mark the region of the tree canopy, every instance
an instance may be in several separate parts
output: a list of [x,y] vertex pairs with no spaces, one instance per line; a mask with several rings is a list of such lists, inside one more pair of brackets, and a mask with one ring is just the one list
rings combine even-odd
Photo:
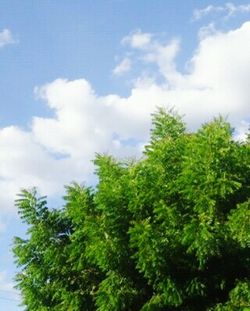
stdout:
[[16,202],[20,216],[28,226],[26,238],[15,237],[13,249],[19,271],[16,276],[17,287],[21,292],[24,305],[28,311],[78,311],[82,310],[113,311],[155,311],[159,310],[180,311],[223,311],[250,310],[250,201],[249,197],[250,173],[250,141],[238,142],[233,139],[233,130],[228,122],[221,118],[217,118],[192,133],[187,131],[181,117],[173,113],[168,113],[160,109],[154,116],[150,140],[140,160],[121,160],[105,155],[97,155],[94,161],[99,184],[95,188],[72,184],[66,187],[65,204],[61,209],[48,208],[46,198],[38,196],[35,189],[29,191],[23,190]]

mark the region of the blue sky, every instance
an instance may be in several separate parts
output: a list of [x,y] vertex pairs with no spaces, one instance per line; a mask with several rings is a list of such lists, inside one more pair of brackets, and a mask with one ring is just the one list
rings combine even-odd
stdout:
[[13,202],[15,195],[21,187],[37,186],[41,194],[48,194],[50,202],[55,206],[60,204],[59,198],[63,191],[63,185],[73,180],[80,182],[94,183],[92,160],[96,152],[109,152],[118,157],[140,156],[150,130],[150,115],[158,106],[175,107],[185,118],[188,128],[194,129],[217,114],[226,115],[236,130],[235,135],[236,139],[243,139],[249,122],[250,93],[248,83],[250,76],[250,1],[224,1],[109,0],[39,1],[1,0],[0,5],[0,191],[0,310],[23,310],[17,306],[19,298],[12,288],[15,269],[10,251],[10,245],[14,235],[23,235],[25,229],[17,217]]

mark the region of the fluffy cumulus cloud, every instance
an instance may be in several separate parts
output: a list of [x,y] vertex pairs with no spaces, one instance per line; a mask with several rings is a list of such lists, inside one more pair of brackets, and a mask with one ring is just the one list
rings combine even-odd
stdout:
[[147,47],[151,42],[152,38],[152,34],[148,33],[144,33],[140,30],[136,30],[129,35],[123,38],[121,42],[122,44],[131,46],[132,48],[139,49],[143,49]]
[[0,48],[1,48],[7,45],[15,43],[15,41],[11,32],[9,29],[2,29],[4,30],[0,31]]
[[43,193],[53,194],[57,190],[59,190],[58,180],[63,179],[70,174],[69,170],[73,168],[69,159],[57,159],[44,150],[44,149],[35,138],[32,132],[26,132],[14,126],[10,126],[0,130],[0,182],[1,200],[0,198],[1,211],[5,210],[14,209],[14,204],[13,199],[16,193],[20,191],[20,188],[29,188],[33,185],[38,186]]
[[58,79],[46,85],[36,88],[36,93],[53,112],[53,116],[49,118],[34,117],[29,132],[14,126],[7,127],[0,130],[0,182],[1,198],[1,206],[9,207],[14,195],[20,187],[38,186],[41,192],[53,195],[62,191],[62,185],[73,180],[81,181],[86,180],[90,182],[93,170],[92,160],[96,153],[111,153],[118,157],[140,156],[143,145],[148,139],[152,113],[160,106],[175,107],[179,113],[183,114],[189,128],[193,129],[214,116],[220,114],[227,116],[237,130],[238,139],[242,139],[249,120],[250,92],[249,86],[250,74],[250,22],[243,24],[240,28],[227,32],[213,32],[201,37],[198,45],[187,65],[188,70],[184,72],[177,70],[176,57],[181,48],[181,41],[174,39],[166,43],[159,42],[150,34],[139,31],[130,34],[122,42],[127,44],[128,48],[139,50],[135,57],[146,67],[153,64],[157,69],[157,74],[162,77],[158,81],[154,76],[146,75],[140,77],[136,80],[129,96],[124,97],[114,94],[99,96],[86,79],[72,80]]

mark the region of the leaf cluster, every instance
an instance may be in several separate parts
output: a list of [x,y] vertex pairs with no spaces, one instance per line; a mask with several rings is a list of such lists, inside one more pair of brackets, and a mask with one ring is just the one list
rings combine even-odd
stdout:
[[166,310],[173,311],[219,311],[250,310],[250,208],[249,189],[250,167],[250,149],[249,142],[241,143],[234,141],[232,128],[224,119],[218,118],[204,125],[195,133],[186,132],[184,123],[178,115],[160,110],[153,117],[153,125],[150,142],[145,148],[143,159],[136,162],[119,161],[110,156],[98,155],[94,161],[99,182],[95,189],[73,184],[66,188],[65,203],[62,209],[48,209],[46,199],[38,197],[35,190],[22,192],[16,203],[21,217],[28,227],[26,239],[15,238],[13,249],[20,272],[16,276],[17,286],[21,291],[26,310],[31,311],[57,310],[140,311]]

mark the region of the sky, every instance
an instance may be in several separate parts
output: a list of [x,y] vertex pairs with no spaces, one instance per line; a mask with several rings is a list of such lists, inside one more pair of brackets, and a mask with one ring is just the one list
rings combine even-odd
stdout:
[[235,129],[234,138],[242,141],[249,127],[250,113],[250,1],[164,0],[53,0],[25,0],[0,0],[0,229],[0,310],[16,311],[24,309],[19,306],[20,297],[14,287],[14,275],[16,270],[11,253],[11,245],[14,236],[24,236],[25,228],[18,217],[14,201],[21,188],[37,187],[41,195],[48,195],[49,206],[60,207],[65,184],[75,181],[93,186],[96,182],[92,161],[97,153],[109,153],[120,158],[135,157],[139,159],[144,145],[149,138],[151,115],[159,107],[173,108],[182,115],[190,131],[195,130],[203,123],[219,115],[226,117]]

